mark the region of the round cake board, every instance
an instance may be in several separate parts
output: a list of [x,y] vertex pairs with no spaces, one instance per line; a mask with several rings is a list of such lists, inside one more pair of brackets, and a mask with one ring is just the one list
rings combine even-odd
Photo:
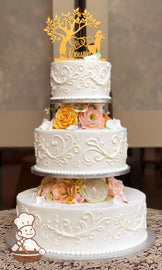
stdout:
[[[85,260],[83,261],[106,259],[104,260],[110,261],[114,259],[116,260],[120,260],[122,258],[128,258],[131,256],[139,255],[140,253],[145,251],[150,248],[153,243],[154,243],[155,239],[156,238],[155,233],[152,229],[148,227],[147,230],[147,237],[145,241],[144,241],[140,244],[128,249],[115,252],[92,254],[87,254],[89,255],[83,254],[66,254],[46,253],[46,255],[42,257],[42,260],[68,260],[73,261],[79,260],[77,261]],[[8,248],[12,249],[11,248],[15,241],[8,231],[5,235],[5,242]],[[11,231],[14,236],[15,236],[17,231],[16,226],[9,230]]]
[[123,169],[118,170],[114,171],[100,172],[95,172],[94,174],[94,171],[88,173],[78,172],[65,172],[67,171],[62,172],[49,170],[41,169],[37,168],[35,165],[31,167],[31,172],[36,175],[44,177],[48,177],[61,178],[67,178],[67,179],[71,178],[76,179],[81,178],[85,178],[89,179],[98,178],[112,177],[112,176],[116,177],[117,176],[124,175],[130,172],[130,166],[126,165],[127,166]]

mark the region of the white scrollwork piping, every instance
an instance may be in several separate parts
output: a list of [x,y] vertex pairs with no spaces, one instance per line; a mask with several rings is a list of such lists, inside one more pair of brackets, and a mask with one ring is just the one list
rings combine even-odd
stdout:
[[58,165],[63,166],[68,163],[68,160],[73,158],[74,154],[78,154],[80,151],[81,147],[77,143],[77,138],[75,141],[72,136],[67,134],[64,136],[57,135],[53,136],[50,143],[51,147],[49,147],[49,144],[47,144],[43,135],[37,135],[35,132],[35,149],[36,159],[39,160],[39,159],[43,161],[44,166],[47,166],[50,161],[52,160],[58,164]]
[[119,239],[121,236],[126,234],[132,232],[138,231],[145,228],[146,212],[146,207],[145,203],[142,203],[139,207],[137,211],[137,213],[135,217],[135,221],[133,225],[132,222],[132,221],[127,219],[124,215],[125,214],[120,214],[115,216],[114,222],[115,224],[114,228],[112,232],[112,238],[115,240]]
[[[109,69],[106,65],[106,67],[101,67],[100,62],[92,65],[90,64],[85,66],[83,62],[79,63],[78,62],[70,66],[66,65],[62,65],[60,66],[56,64],[55,65],[51,67],[51,79],[52,95],[53,95],[57,88],[58,87],[59,87],[59,91],[63,92],[64,94],[72,92],[71,85],[75,85],[75,90],[80,91],[87,88],[91,89],[92,94],[95,94],[97,90],[96,91],[96,86],[99,86],[104,93],[109,92],[108,88],[110,88],[110,82],[111,70],[110,72],[111,66]],[[76,83],[77,80],[77,85]]]
[[106,147],[105,143],[101,140],[101,136],[99,134],[95,140],[95,138],[91,138],[87,140],[87,145],[90,146],[86,151],[84,154],[84,163],[89,166],[95,163],[95,162],[99,162],[104,159],[105,159],[108,164],[112,166],[115,163],[120,159],[120,155],[124,150],[125,154],[127,150],[127,146],[125,143],[125,135],[123,131],[120,135],[113,135],[111,139],[113,147],[110,148],[110,149]]
[[[48,223],[42,225],[43,230],[46,229],[50,230],[56,240],[57,237],[57,244],[59,244],[58,240],[63,241],[67,240],[68,239],[75,239],[77,244],[79,244],[83,236],[84,237],[88,237],[89,240],[93,240],[95,237],[95,233],[98,232],[103,231],[104,227],[103,224],[108,225],[109,225],[110,221],[109,217],[104,218],[103,216],[103,212],[101,211],[96,215],[92,214],[91,212],[87,212],[83,215],[75,228],[74,227],[70,220],[68,219],[59,220],[59,216],[57,214],[55,217],[52,223],[52,224],[48,222]],[[46,235],[44,232],[44,237],[47,238],[52,234],[49,234],[49,231]]]

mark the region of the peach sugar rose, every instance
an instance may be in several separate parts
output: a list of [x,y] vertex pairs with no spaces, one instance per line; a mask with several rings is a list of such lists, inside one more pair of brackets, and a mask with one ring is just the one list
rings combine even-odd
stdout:
[[117,195],[122,197],[123,193],[123,189],[124,187],[121,181],[116,179],[113,177],[109,177],[108,182],[108,196],[116,197],[115,196]]
[[90,107],[87,111],[83,112],[81,112],[79,116],[79,120],[85,129],[99,129],[103,127],[104,127],[105,122],[105,118],[104,118],[102,113],[98,110],[96,110]]
[[53,124],[53,128],[60,129],[65,129],[70,126],[72,125],[76,125],[78,121],[78,114],[74,109],[73,107],[67,106],[68,107],[59,108],[55,116],[55,118]]
[[53,185],[52,192],[53,196],[53,200],[62,203],[71,203],[76,196],[76,188],[73,183],[73,180],[69,179],[70,180],[61,180],[55,184]]

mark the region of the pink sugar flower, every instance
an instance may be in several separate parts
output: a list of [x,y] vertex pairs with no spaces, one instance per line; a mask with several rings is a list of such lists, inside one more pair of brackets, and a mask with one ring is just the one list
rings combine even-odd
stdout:
[[81,112],[79,116],[79,120],[85,129],[99,129],[104,127],[105,122],[105,118],[104,118],[102,113],[98,110],[96,110],[92,108],[87,108],[89,109],[85,112]]
[[61,203],[71,203],[76,194],[76,189],[74,183],[73,185],[73,180],[69,179],[70,180],[62,180],[53,185],[52,189],[53,199],[54,200]]
[[75,198],[74,201],[75,204],[83,204],[81,203],[85,200],[84,199],[81,195],[77,193]]
[[42,191],[43,191],[41,187],[39,191],[38,190],[37,196],[41,196]]
[[44,187],[41,195],[45,197],[45,198],[52,192],[52,188],[54,183],[52,182],[49,183],[44,186],[46,187]]
[[123,197],[123,190],[124,186],[122,182],[121,181],[116,179],[113,177],[109,177],[108,182],[108,196],[115,197],[117,195],[121,197],[122,199]]

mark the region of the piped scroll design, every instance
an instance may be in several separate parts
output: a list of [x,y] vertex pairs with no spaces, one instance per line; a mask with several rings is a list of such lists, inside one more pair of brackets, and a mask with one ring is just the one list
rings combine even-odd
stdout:
[[95,138],[91,138],[87,140],[87,145],[90,146],[86,151],[84,155],[84,163],[89,166],[93,165],[95,162],[99,162],[105,159],[107,163],[111,166],[113,166],[114,163],[118,162],[118,160],[120,160],[121,151],[122,152],[126,153],[127,147],[127,145],[125,141],[125,135],[123,131],[120,135],[116,135],[112,136],[111,140],[112,144],[115,147],[111,147],[110,150],[101,139],[101,135],[99,134],[95,140]]
[[115,240],[117,240],[122,237],[122,235],[133,232],[138,231],[145,228],[146,226],[145,222],[146,218],[146,208],[145,203],[142,203],[139,207],[135,216],[135,225],[132,225],[131,220],[128,220],[125,216],[124,214],[120,214],[115,216],[114,222],[115,224],[114,228],[112,232],[112,238]]
[[[42,225],[43,231],[43,236],[46,240],[47,239],[52,237],[56,245],[65,244],[66,240],[70,239],[74,239],[76,241],[76,245],[80,243],[83,237],[87,237],[90,241],[91,240],[95,239],[96,233],[99,232],[103,231],[105,225],[109,225],[110,221],[109,217],[104,218],[103,216],[103,212],[101,211],[96,214],[95,215],[90,212],[85,212],[85,213],[81,218],[76,227],[72,224],[70,220],[66,218],[66,219],[61,220],[59,216],[60,215],[55,215],[53,222],[49,222],[49,221],[45,224]],[[47,229],[47,231],[45,234],[45,229]],[[50,229],[50,234],[49,232]]]
[[71,91],[70,87],[69,86],[74,84],[77,82],[76,87],[75,85],[75,90],[82,91],[84,90],[82,89],[91,89],[92,94],[95,94],[97,90],[96,86],[97,86],[101,87],[102,91],[106,93],[108,91],[107,88],[107,84],[108,82],[110,87],[110,69],[102,67],[98,64],[89,65],[85,66],[84,63],[78,63],[78,62],[70,67],[66,65],[60,67],[59,69],[59,65],[55,64],[55,71],[52,65],[51,72],[51,78],[52,96],[56,90],[58,85],[59,85],[59,90],[63,92],[64,93],[70,93]]
[[64,137],[59,135],[56,135],[52,137],[50,144],[46,142],[44,137],[42,136],[44,135],[38,135],[35,131],[35,153],[37,161],[39,159],[43,161],[43,165],[46,167],[51,160],[52,160],[58,164],[58,165],[63,166],[68,163],[68,160],[74,158],[74,155],[79,153],[81,149],[81,148],[78,144],[78,140],[77,135],[75,141],[71,135],[67,134]]
[[136,213],[133,219],[128,220],[124,214],[116,215],[113,219],[107,216],[105,218],[102,211],[98,211],[97,213],[93,213],[89,211],[87,211],[82,215],[80,219],[76,225],[70,219],[66,218],[62,218],[58,215],[51,217],[44,222],[36,211],[29,211],[27,207],[22,207],[22,209],[17,209],[17,213],[21,211],[29,212],[35,216],[36,220],[35,225],[39,227],[39,232],[42,238],[47,239],[51,239],[55,245],[62,245],[66,246],[68,244],[68,240],[74,240],[76,244],[80,244],[83,238],[87,237],[87,240],[92,240],[96,238],[98,233],[102,233],[101,237],[104,242],[111,238],[115,240],[121,239],[124,235],[131,235],[131,233],[139,231],[146,228],[146,206],[144,201],[138,208]]

